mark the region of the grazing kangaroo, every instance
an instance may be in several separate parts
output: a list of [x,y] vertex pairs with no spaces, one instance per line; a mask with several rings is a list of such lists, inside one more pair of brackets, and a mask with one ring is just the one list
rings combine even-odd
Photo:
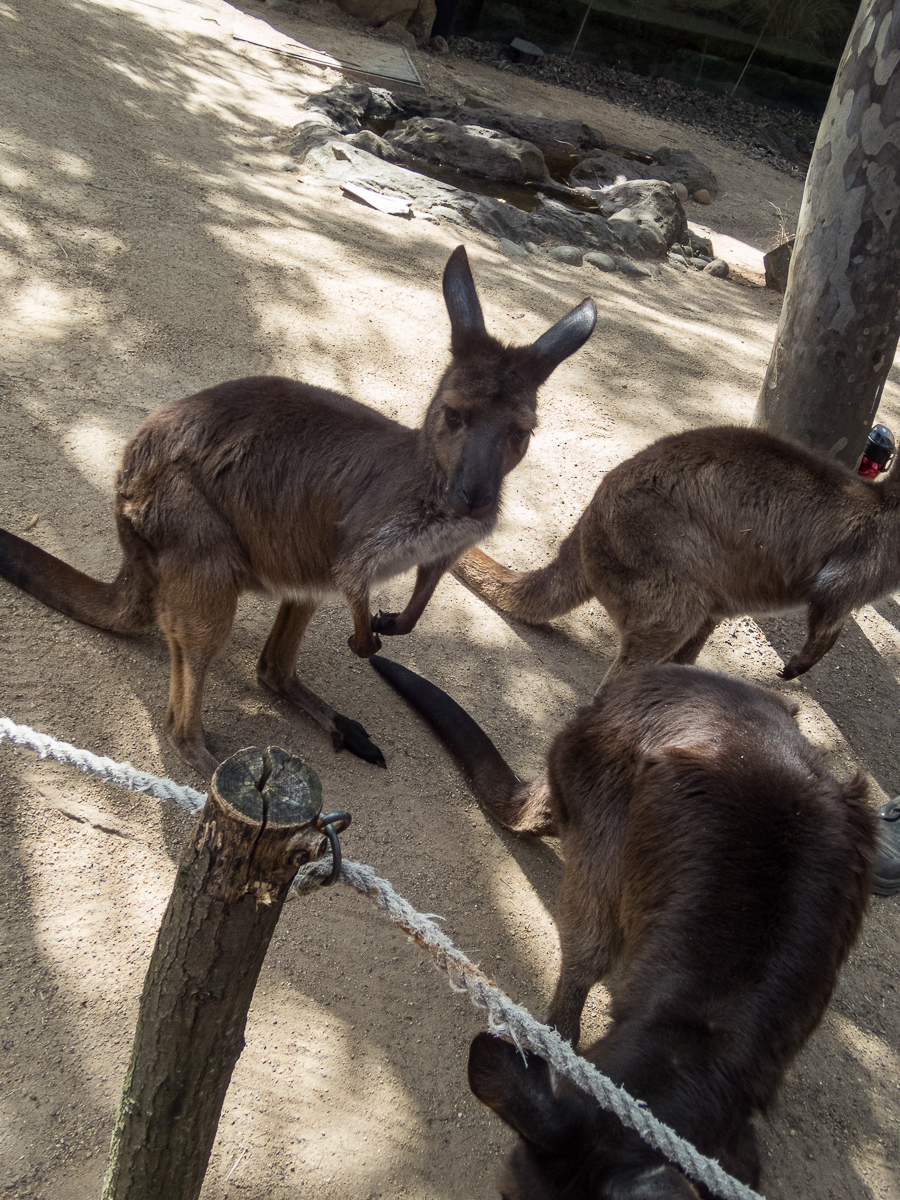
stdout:
[[718,622],[727,617],[806,606],[808,625],[806,644],[790,658],[781,674],[789,680],[809,670],[832,647],[852,610],[900,586],[900,471],[894,469],[883,484],[867,482],[830,457],[764,431],[738,427],[712,427],[664,437],[608,472],[551,564],[530,572],[508,571],[479,549],[470,550],[455,566],[457,576],[504,612],[530,623],[541,623],[570,611],[593,596],[605,607],[620,636],[619,652],[606,677],[610,679],[640,662],[693,663]]
[[[558,835],[565,864],[557,913],[563,962],[547,1020],[575,1044],[590,986],[609,974],[612,1026],[586,1056],[657,1116],[743,1182],[755,1187],[761,1174],[751,1117],[771,1108],[786,1069],[820,1021],[864,916],[875,849],[875,820],[860,776],[843,785],[830,774],[823,755],[804,739],[792,718],[796,709],[775,693],[712,671],[670,664],[643,665],[603,686],[552,743],[543,777],[521,784],[479,726],[442,691],[393,662],[374,657],[371,664],[427,719],[461,764],[487,813],[516,833]],[[499,1187],[506,1200],[684,1200],[706,1194],[565,1079],[555,1085],[545,1061],[484,1033],[470,1049],[469,1080],[473,1092],[522,1136],[502,1171]]]
[[[529,346],[506,347],[488,334],[464,247],[452,252],[444,271],[443,290],[451,325],[451,359],[419,429],[410,429],[343,395],[287,379],[263,376],[228,382],[166,405],[150,416],[126,448],[116,482],[115,516],[124,559],[114,583],[99,583],[13,534],[0,531],[0,575],[46,604],[80,621],[112,631],[131,632],[158,622],[170,644],[171,678],[166,724],[168,737],[185,761],[208,778],[218,765],[205,743],[201,717],[202,690],[209,666],[229,637],[238,597],[246,591],[274,593],[282,602],[258,665],[258,681],[303,709],[332,735],[336,750],[345,747],[366,760],[385,765],[361,724],[342,716],[296,679],[294,667],[302,637],[322,597],[336,590],[345,596],[355,625],[348,645],[362,658],[377,651],[379,634],[400,635],[413,630],[441,576],[461,551],[488,535],[498,515],[503,477],[523,459],[536,418],[536,392],[559,364],[587,341],[596,321],[596,305],[587,298]],[[369,586],[415,566],[419,568],[411,599],[402,613],[370,616]]]

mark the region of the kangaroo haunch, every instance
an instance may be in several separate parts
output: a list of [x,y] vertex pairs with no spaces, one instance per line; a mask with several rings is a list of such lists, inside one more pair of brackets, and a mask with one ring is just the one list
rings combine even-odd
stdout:
[[[604,685],[552,743],[542,777],[522,784],[470,716],[438,688],[394,663],[375,657],[371,664],[425,717],[463,766],[480,803],[498,822],[520,833],[558,835],[564,863],[557,915],[563,962],[547,1020],[575,1044],[588,989],[605,976],[611,997],[611,1027],[586,1056],[667,1124],[739,1179],[756,1188],[761,1171],[751,1117],[771,1108],[787,1067],[821,1019],[864,916],[875,849],[875,819],[861,778],[840,784],[792,720],[796,709],[778,695],[730,677],[690,666],[644,665]],[[564,1080],[555,1084],[545,1061],[488,1034],[479,1034],[470,1049],[469,1080],[474,1094],[522,1136],[500,1174],[499,1189],[507,1200],[690,1200],[708,1196],[576,1087]]]
[[882,484],[866,481],[827,455],[757,429],[715,426],[665,437],[609,471],[553,561],[542,569],[524,572],[505,569],[479,549],[470,550],[457,564],[455,574],[498,608],[528,623],[541,623],[564,614],[594,596],[605,607],[620,636],[619,652],[607,675],[607,680],[641,662],[693,663],[719,621],[728,617],[806,607],[809,632],[804,647],[790,658],[781,675],[789,680],[809,670],[833,645],[852,609],[880,598],[900,585],[900,472],[896,468]]
[[[218,764],[205,744],[201,715],[202,688],[210,665],[229,637],[239,595],[248,591],[272,593],[282,602],[258,665],[259,682],[306,711],[333,737],[334,744],[382,766],[385,761],[360,724],[336,712],[295,677],[294,666],[303,634],[320,601],[332,591],[344,594],[355,624],[349,647],[363,658],[379,649],[379,637],[412,631],[442,575],[459,554],[489,533],[498,515],[503,477],[523,459],[536,421],[536,393],[555,368],[587,340],[596,322],[596,306],[587,298],[528,347],[505,347],[487,333],[464,247],[449,256],[442,287],[451,325],[451,360],[419,429],[410,429],[343,395],[287,379],[260,377],[228,382],[167,405],[150,416],[126,448],[116,483],[115,515],[124,559],[114,583],[99,583],[15,535],[0,531],[0,575],[46,604],[80,621],[116,632],[132,632],[157,622],[169,640],[171,676],[166,728],[170,741],[188,763],[208,778]],[[403,613],[370,615],[369,586],[415,566],[419,569],[412,595]]]

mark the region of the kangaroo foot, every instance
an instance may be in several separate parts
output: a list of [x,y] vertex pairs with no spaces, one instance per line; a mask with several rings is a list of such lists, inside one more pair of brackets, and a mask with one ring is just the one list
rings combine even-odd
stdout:
[[359,657],[368,659],[381,648],[381,642],[379,638],[370,632],[365,638],[359,638],[355,632],[348,640],[348,647]]
[[331,734],[335,752],[345,749],[366,761],[386,769],[386,762],[380,749],[372,742],[363,726],[358,722],[336,712],[333,719],[334,728]]
[[209,751],[202,741],[179,741],[171,732],[167,731],[167,739],[183,760],[188,765],[206,780],[210,781],[220,763]]

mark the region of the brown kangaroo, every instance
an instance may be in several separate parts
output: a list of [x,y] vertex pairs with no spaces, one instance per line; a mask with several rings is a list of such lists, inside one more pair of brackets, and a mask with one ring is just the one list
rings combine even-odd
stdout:
[[900,471],[894,469],[884,483],[869,483],[826,455],[760,430],[736,427],[712,427],[664,437],[608,472],[551,564],[529,572],[508,571],[479,549],[469,550],[454,567],[458,577],[501,610],[530,623],[542,623],[567,612],[594,596],[606,609],[620,636],[619,652],[606,677],[610,679],[640,662],[692,663],[721,619],[806,606],[809,633],[802,650],[791,657],[781,674],[789,680],[809,670],[832,647],[852,610],[900,586]]
[[[551,744],[543,777],[521,784],[482,730],[444,692],[393,662],[374,657],[371,664],[425,717],[461,763],[483,808],[516,833],[558,835],[565,864],[557,913],[563,962],[547,1020],[577,1044],[582,1010],[591,985],[609,975],[612,1026],[586,1056],[684,1138],[749,1186],[757,1186],[760,1168],[751,1117],[771,1108],[786,1069],[820,1021],[864,916],[875,849],[875,820],[860,776],[843,785],[830,774],[823,755],[804,739],[792,718],[796,709],[775,693],[699,667],[645,664],[604,685]],[[474,1094],[522,1136],[502,1171],[498,1187],[506,1200],[689,1200],[707,1195],[571,1083],[553,1084],[546,1062],[487,1034],[479,1034],[470,1049],[469,1080]]]
[[[228,382],[164,406],[149,417],[126,448],[116,482],[115,516],[124,559],[114,583],[99,583],[15,535],[0,531],[0,575],[53,608],[90,625],[128,633],[158,622],[168,641],[172,665],[166,733],[185,761],[208,777],[218,764],[204,742],[200,702],[208,668],[229,637],[238,598],[245,591],[269,592],[282,602],[258,664],[258,681],[300,707],[331,734],[335,745],[383,766],[385,761],[360,724],[338,713],[296,679],[293,667],[305,629],[323,597],[336,590],[345,596],[355,624],[349,646],[363,658],[379,649],[378,633],[397,636],[412,630],[446,569],[463,550],[488,535],[498,515],[503,477],[523,459],[535,423],[537,391],[557,366],[587,340],[596,322],[596,305],[587,298],[529,346],[506,347],[488,334],[464,247],[453,251],[444,270],[443,290],[451,325],[451,360],[419,429],[410,429],[343,395],[287,379],[264,376]],[[419,568],[411,599],[402,613],[370,616],[369,586],[415,566]]]

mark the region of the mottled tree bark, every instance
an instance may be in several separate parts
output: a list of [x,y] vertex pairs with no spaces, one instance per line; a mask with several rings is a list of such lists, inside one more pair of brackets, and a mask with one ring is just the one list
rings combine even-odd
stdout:
[[326,842],[315,823],[321,807],[321,790],[316,773],[282,751],[248,749],[228,760],[217,769],[195,836],[183,856],[146,977],[132,1055],[115,1127],[102,1200],[194,1200],[199,1195],[231,1074],[243,1047],[246,1016],[265,954],[290,885],[300,864],[319,858]]
[[806,183],[779,329],[752,423],[834,454],[849,466],[856,466],[871,428],[900,335],[900,219],[900,7],[887,0],[863,0],[843,56],[820,129]]

